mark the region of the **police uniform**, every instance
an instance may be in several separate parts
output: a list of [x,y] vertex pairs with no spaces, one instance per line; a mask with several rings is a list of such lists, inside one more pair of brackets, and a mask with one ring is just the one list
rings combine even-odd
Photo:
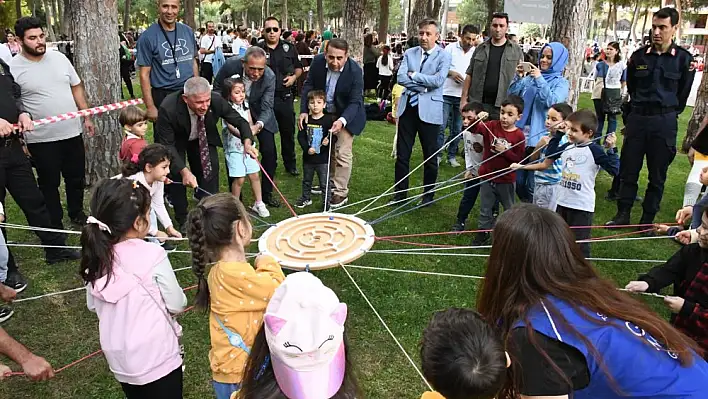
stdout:
[[274,99],[274,112],[281,138],[281,153],[286,170],[292,174],[297,170],[295,150],[295,116],[293,108],[293,102],[292,87],[286,87],[283,83],[284,78],[294,75],[297,69],[303,69],[297,52],[295,46],[281,39],[274,49],[270,48],[265,41],[259,43],[258,45],[263,48],[268,56],[268,65],[276,76],[276,81]]
[[626,128],[621,155],[620,188],[618,195],[618,213],[607,225],[621,225],[630,224],[630,213],[637,193],[639,176],[646,155],[649,180],[643,204],[643,213],[639,224],[650,224],[659,210],[668,168],[676,155],[677,117],[685,108],[695,74],[695,66],[692,62],[693,58],[688,51],[672,43],[667,52],[659,54],[654,51],[650,45],[642,47],[633,53],[628,62],[627,71],[627,85],[631,103],[626,122]]
[[[25,215],[29,225],[36,227],[51,228],[50,216],[43,195],[39,189],[29,160],[23,149],[22,135],[14,134],[0,138],[0,202],[5,203],[6,190],[8,190]],[[21,96],[21,90],[11,74],[9,66],[0,59],[0,118],[12,124],[17,124],[20,114],[25,112],[20,100]],[[45,248],[48,263],[69,259],[77,259],[81,256],[75,251],[62,248]],[[66,246],[66,235],[54,232],[35,231],[36,235],[40,238],[42,245],[59,246]],[[18,284],[22,279],[18,272],[14,259],[10,252],[8,262],[8,276],[5,283],[14,288],[18,288]]]

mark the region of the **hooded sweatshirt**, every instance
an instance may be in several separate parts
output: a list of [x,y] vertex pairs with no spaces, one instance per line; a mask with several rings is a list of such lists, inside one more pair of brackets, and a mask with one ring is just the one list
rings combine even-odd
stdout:
[[[569,83],[562,75],[568,60],[568,51],[561,43],[553,42],[544,46],[541,52],[548,46],[553,50],[553,61],[548,70],[542,72],[537,79],[529,75],[523,78],[516,75],[508,90],[508,94],[521,96],[524,101],[524,108],[522,117],[516,125],[526,133],[526,147],[535,147],[542,136],[546,133],[545,122],[548,111],[552,105],[566,101],[569,94]],[[527,125],[529,129],[524,129]]]
[[111,370],[119,382],[134,385],[144,385],[155,381],[167,375],[182,365],[178,338],[181,334],[181,326],[169,316],[183,311],[187,303],[187,299],[179,285],[166,253],[160,246],[136,238],[117,243],[114,247],[114,260],[111,274],[102,277],[87,285],[87,307],[98,314],[101,347]]

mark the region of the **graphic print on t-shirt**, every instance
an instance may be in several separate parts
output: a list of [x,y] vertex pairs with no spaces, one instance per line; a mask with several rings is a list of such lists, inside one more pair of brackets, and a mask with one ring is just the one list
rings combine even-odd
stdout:
[[582,191],[581,173],[576,173],[576,167],[582,169],[588,161],[588,157],[586,155],[577,153],[570,156],[568,156],[563,166],[562,174],[561,187],[577,191]]
[[307,127],[308,142],[310,145],[310,147],[315,149],[315,153],[318,154],[320,153],[321,144],[324,136],[323,133],[323,129],[321,125],[308,124]]
[[[182,61],[181,58],[185,56],[189,55],[189,48],[185,39],[180,38],[175,45],[175,52],[180,53],[180,58],[178,62]],[[173,62],[174,55],[170,44],[165,41],[162,43],[162,47],[165,51],[164,57],[169,60]],[[168,62],[163,62],[164,65]]]

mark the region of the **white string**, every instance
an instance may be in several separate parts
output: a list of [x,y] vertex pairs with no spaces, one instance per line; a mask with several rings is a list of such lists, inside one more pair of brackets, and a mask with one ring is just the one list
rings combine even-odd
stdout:
[[[389,252],[390,250],[370,250],[366,253],[393,254],[416,255],[452,256],[469,257],[489,257],[489,254],[454,253],[422,252],[413,251],[409,252]],[[642,259],[622,258],[585,258],[589,261],[612,262],[627,262],[650,263],[665,263],[665,260]]]
[[85,287],[79,287],[77,288],[71,289],[63,291],[53,292],[40,295],[32,297],[24,298],[13,301],[13,303],[18,303],[28,301],[35,300],[43,298],[55,296],[82,290],[85,290]]
[[[328,158],[327,167],[326,182],[323,201],[324,205],[323,206],[323,212],[327,212],[329,209],[329,203],[331,199],[329,193],[330,171],[331,162],[332,154],[332,149],[334,146],[333,137],[333,133],[329,132]],[[319,182],[319,183],[321,187],[321,182]],[[342,134],[347,134],[346,132]]]
[[425,378],[422,373],[419,369],[416,364],[408,354],[396,337],[392,332],[386,323],[375,308],[368,298],[348,271],[346,266],[340,263],[341,266],[351,281],[377,317],[402,352],[415,370],[429,389],[431,391],[435,391]]

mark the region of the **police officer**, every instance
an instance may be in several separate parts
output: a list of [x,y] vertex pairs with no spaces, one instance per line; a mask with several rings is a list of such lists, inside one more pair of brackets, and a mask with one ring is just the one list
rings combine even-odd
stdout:
[[[276,76],[274,107],[275,115],[281,137],[281,153],[285,168],[293,177],[298,175],[295,152],[295,118],[293,108],[293,97],[291,88],[297,81],[303,71],[295,46],[288,42],[280,39],[281,32],[278,19],[274,17],[268,17],[264,23],[264,30],[265,40],[258,44],[268,53],[268,64]],[[269,203],[264,199],[268,205],[273,206],[273,202],[277,202],[273,197]]]
[[631,209],[637,193],[639,175],[646,155],[649,180],[643,204],[643,212],[639,224],[651,224],[660,207],[668,168],[676,155],[677,117],[684,110],[692,85],[695,72],[691,54],[674,43],[672,39],[679,22],[679,13],[673,8],[665,7],[654,13],[652,20],[652,44],[640,48],[632,54],[628,62],[627,71],[627,83],[631,107],[627,119],[625,136],[621,156],[620,185],[617,214],[606,225],[630,225]]
[[[21,138],[23,133],[32,134],[33,124],[30,114],[24,111],[20,100],[21,90],[11,74],[9,66],[0,59],[0,202],[4,203],[7,189],[25,215],[29,225],[37,227],[51,228],[50,216],[43,195],[39,189],[29,161],[23,149]],[[56,247],[66,246],[66,235],[54,232],[35,231],[36,235],[40,238],[42,245],[54,247],[45,248],[46,261],[51,264],[68,260],[75,260],[80,259],[80,253],[70,249]],[[8,262],[8,273],[4,284],[19,292],[25,289],[27,284],[23,276],[19,273],[13,257],[10,252]],[[12,126],[17,123],[18,129]]]

